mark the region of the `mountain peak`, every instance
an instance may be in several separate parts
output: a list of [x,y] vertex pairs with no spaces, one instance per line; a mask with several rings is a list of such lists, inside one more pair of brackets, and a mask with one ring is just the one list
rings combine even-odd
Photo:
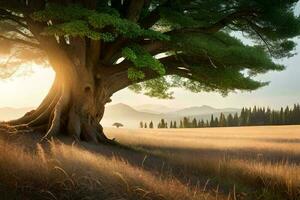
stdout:
[[157,114],[172,112],[176,110],[176,109],[163,105],[157,104],[142,104],[144,105],[140,105],[133,107],[137,110],[143,112],[145,112]]
[[211,109],[215,109],[215,108],[207,105],[203,105],[201,106],[200,107],[200,108]]

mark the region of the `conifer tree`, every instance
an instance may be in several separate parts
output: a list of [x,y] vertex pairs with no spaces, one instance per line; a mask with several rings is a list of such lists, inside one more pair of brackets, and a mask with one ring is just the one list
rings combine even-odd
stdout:
[[154,127],[152,120],[149,124],[149,128],[153,129]]
[[178,122],[174,121],[173,126],[173,128],[177,128],[177,123]]
[[202,119],[200,122],[202,128],[205,127],[206,127],[204,120]]
[[144,128],[144,124],[141,120],[140,124],[140,128]]
[[203,126],[203,125],[199,119],[197,123],[197,128],[202,128]]
[[210,127],[210,124],[208,120],[206,120],[206,124],[205,127]]
[[211,117],[209,125],[210,127],[214,127],[215,125],[214,116],[212,114]]
[[184,117],[183,120],[183,127],[186,128],[190,128],[191,124],[190,123],[190,119],[188,117]]
[[219,123],[219,121],[218,117],[215,117],[215,119],[213,123],[213,127],[218,127]]
[[173,128],[173,122],[171,120],[170,124],[170,128]]
[[239,113],[235,113],[234,118],[233,122],[234,121],[233,127],[234,126],[239,126],[240,125],[239,122],[240,124],[238,114]]
[[230,127],[234,126],[234,119],[231,113],[227,116],[227,126]]
[[220,117],[218,122],[218,126],[221,127],[225,127],[227,125],[227,121],[225,116],[222,112],[220,115]]
[[193,128],[197,128],[197,121],[195,117],[192,121],[191,126]]
[[183,123],[182,119],[181,121],[180,119],[180,124],[179,128],[184,128]]
[[161,125],[160,121],[157,126],[158,129],[162,128]]
[[160,128],[166,128],[166,123],[164,119],[161,119],[160,124]]

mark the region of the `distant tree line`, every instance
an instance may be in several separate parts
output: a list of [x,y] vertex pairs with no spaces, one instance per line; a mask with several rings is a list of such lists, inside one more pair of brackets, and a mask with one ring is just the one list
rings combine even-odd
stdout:
[[[291,108],[288,107],[284,108],[282,106],[280,110],[271,110],[270,108],[260,107],[255,106],[252,108],[243,108],[239,114],[238,113],[225,115],[226,114],[221,113],[219,117],[215,117],[212,113],[210,120],[198,120],[194,118],[185,117],[177,123],[177,121],[172,121],[168,124],[167,120],[161,119],[156,128],[194,128],[217,127],[224,127],[247,126],[251,126],[274,125],[296,125],[300,124],[300,104],[296,104]],[[148,126],[146,122],[140,122],[140,128],[154,128],[153,122],[151,121]]]

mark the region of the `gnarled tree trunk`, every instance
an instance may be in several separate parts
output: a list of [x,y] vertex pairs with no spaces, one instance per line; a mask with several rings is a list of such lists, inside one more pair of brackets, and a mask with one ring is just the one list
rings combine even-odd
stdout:
[[96,142],[109,142],[103,131],[100,121],[103,116],[106,103],[110,101],[110,98],[113,93],[111,86],[111,80],[115,80],[106,73],[105,67],[99,67],[105,70],[95,72],[96,67],[92,65],[82,52],[77,52],[73,49],[67,53],[56,46],[49,43],[47,45],[48,58],[56,73],[56,78],[49,93],[37,109],[26,114],[21,118],[7,123],[19,130],[26,130],[30,129],[34,131],[40,130],[45,133],[44,138],[48,138],[62,134],[67,134],[73,137],[77,140],[82,140]]

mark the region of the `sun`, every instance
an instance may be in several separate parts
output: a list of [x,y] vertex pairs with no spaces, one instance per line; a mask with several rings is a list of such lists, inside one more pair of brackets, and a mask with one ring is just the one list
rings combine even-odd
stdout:
[[35,64],[26,64],[19,68],[17,72],[13,76],[8,79],[2,80],[0,78],[0,107],[34,107],[38,106],[46,95],[50,88],[54,80],[55,74],[53,70],[49,67],[44,66]]

